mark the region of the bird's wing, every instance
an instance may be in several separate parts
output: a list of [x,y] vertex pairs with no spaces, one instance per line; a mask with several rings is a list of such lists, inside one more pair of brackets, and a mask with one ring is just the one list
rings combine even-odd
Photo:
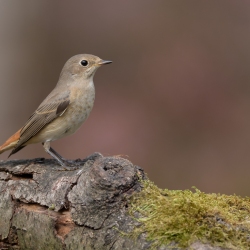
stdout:
[[63,95],[60,94],[60,98],[56,98],[55,96],[51,96],[51,98],[46,98],[45,100],[32,115],[21,130],[20,133],[20,137],[15,147],[12,151],[10,155],[11,155],[17,152],[24,147],[24,144],[38,133],[43,127],[51,122],[56,118],[64,113],[69,105],[70,104],[69,93],[66,93]]

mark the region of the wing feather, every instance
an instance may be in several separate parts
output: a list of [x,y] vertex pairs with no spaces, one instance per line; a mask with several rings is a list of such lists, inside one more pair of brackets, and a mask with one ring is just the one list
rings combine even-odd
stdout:
[[23,127],[20,132],[20,138],[14,149],[12,151],[10,155],[15,153],[21,149],[24,145],[24,144],[38,133],[45,126],[64,113],[68,107],[70,103],[69,97],[69,93],[68,93],[63,97],[65,98],[59,97],[61,98],[54,98],[46,99],[31,116]]

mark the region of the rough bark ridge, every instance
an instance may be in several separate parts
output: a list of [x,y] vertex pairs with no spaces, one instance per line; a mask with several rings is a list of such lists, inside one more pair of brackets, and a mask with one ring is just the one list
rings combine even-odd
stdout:
[[[134,240],[127,236],[137,223],[127,213],[128,198],[134,193],[141,190],[139,179],[144,177],[144,171],[127,160],[119,157],[105,157],[97,153],[84,160],[78,160],[73,163],[80,167],[71,171],[66,171],[53,160],[19,160],[0,162],[0,249],[43,249],[64,250],[95,249],[149,249],[151,244],[145,240],[145,235],[141,235],[138,239]],[[193,249],[219,249],[198,243],[194,243]],[[166,246],[159,249],[168,249]]]

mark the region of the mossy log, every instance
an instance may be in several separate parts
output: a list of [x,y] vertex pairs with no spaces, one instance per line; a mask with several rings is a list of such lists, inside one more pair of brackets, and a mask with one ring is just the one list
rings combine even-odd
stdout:
[[[0,161],[0,249],[54,249],[78,250],[83,249],[156,249],[174,249],[165,245],[154,247],[153,241],[148,241],[146,231],[133,238],[133,231],[140,223],[129,213],[131,196],[139,192],[143,189],[141,181],[145,179],[144,171],[126,159],[118,157],[103,157],[100,153],[96,153],[84,160],[75,160],[71,171],[67,171],[53,160],[38,159],[26,160]],[[189,249],[223,249],[196,241]],[[137,218],[141,216],[138,212]]]

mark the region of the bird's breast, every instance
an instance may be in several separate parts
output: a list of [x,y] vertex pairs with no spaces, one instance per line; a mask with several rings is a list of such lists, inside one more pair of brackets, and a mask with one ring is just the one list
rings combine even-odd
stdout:
[[63,116],[68,120],[68,124],[70,124],[71,128],[67,129],[70,130],[67,132],[75,132],[75,130],[79,128],[82,123],[87,119],[93,107],[95,98],[95,91],[94,86],[93,84],[89,84],[89,86],[85,86],[85,88],[78,88],[72,89],[70,97],[70,104],[68,108]]

